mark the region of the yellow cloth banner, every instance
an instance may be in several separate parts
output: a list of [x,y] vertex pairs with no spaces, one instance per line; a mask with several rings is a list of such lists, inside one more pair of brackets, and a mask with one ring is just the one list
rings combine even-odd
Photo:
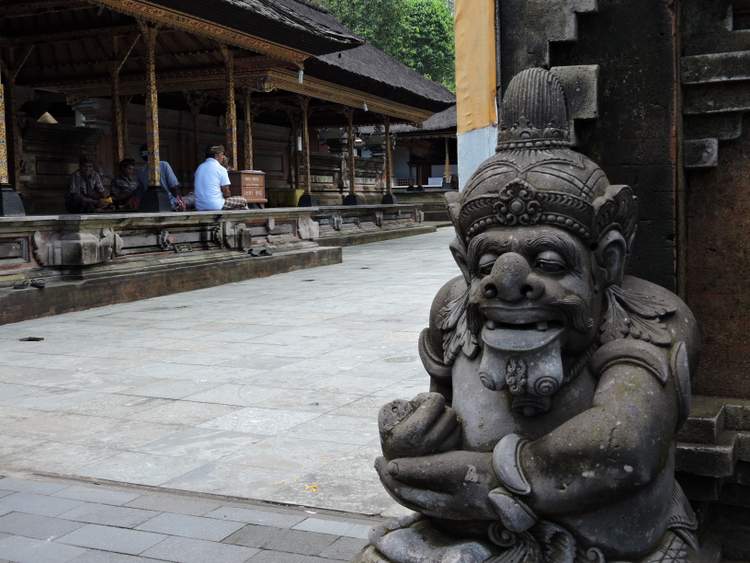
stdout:
[[497,122],[496,95],[495,0],[456,0],[456,24],[455,28],[456,44],[456,86],[458,133],[464,133],[492,125]]

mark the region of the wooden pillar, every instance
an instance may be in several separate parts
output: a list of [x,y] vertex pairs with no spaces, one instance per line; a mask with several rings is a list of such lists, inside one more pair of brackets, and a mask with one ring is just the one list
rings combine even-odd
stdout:
[[294,190],[298,190],[300,188],[299,175],[299,166],[298,157],[299,153],[297,143],[298,145],[299,130],[297,117],[295,115],[292,111],[286,111],[290,126],[290,161],[289,165],[290,177],[290,185]]
[[449,182],[452,175],[451,172],[450,149],[449,144],[449,138],[445,136],[445,158],[443,180],[443,187],[446,187]]
[[9,123],[7,124],[6,141],[10,139],[12,150],[12,154],[8,158],[12,157],[13,167],[13,172],[12,185],[17,192],[21,189],[20,173],[22,165],[22,132],[21,134],[18,112],[18,103],[16,97],[16,81],[18,76],[28,60],[35,47],[36,46],[30,45],[19,59],[14,58],[12,68],[8,69],[8,87],[6,105],[9,109]]
[[348,156],[349,180],[349,196],[355,196],[356,190],[355,186],[356,172],[356,167],[354,143],[353,110],[349,109],[344,112],[347,120]]
[[204,154],[200,147],[200,114],[201,110],[205,104],[207,96],[204,92],[192,91],[184,91],[183,95],[188,106],[192,120],[192,154],[193,164],[196,165],[203,161]]
[[385,181],[387,195],[392,195],[392,149],[390,127],[390,118],[386,115],[384,124],[385,132],[385,172],[386,176]]
[[128,49],[121,52],[119,42],[119,37],[113,37],[113,50],[115,57],[111,69],[111,114],[113,145],[113,162],[115,169],[120,161],[124,159],[126,155],[127,137],[127,121],[126,112],[123,106],[123,100],[120,89],[120,72],[136,45],[140,39],[141,35],[139,35],[133,40]]
[[6,118],[5,89],[2,80],[2,64],[0,64],[0,186],[9,186],[10,180],[8,162],[8,148],[7,135]]
[[113,163],[116,168],[118,164],[125,156],[125,142],[124,133],[122,129],[123,117],[123,111],[120,90],[120,75],[119,70],[115,64],[111,74],[111,112],[113,151]]
[[252,92],[253,91],[249,88],[244,89],[244,112],[245,116],[244,127],[244,151],[243,168],[249,170],[254,170],[254,157],[253,134]]
[[384,116],[385,142],[385,163],[386,185],[386,192],[382,199],[382,204],[393,204],[397,203],[394,194],[393,196],[392,182],[393,170],[392,141],[390,127],[390,116]]
[[160,141],[158,107],[158,93],[156,75],[156,42],[158,29],[147,24],[141,23],[141,32],[144,38],[146,46],[146,89],[145,98],[146,120],[146,137],[148,152],[148,179],[149,187],[155,187],[160,186],[160,155],[159,151]]
[[304,96],[300,96],[300,106],[302,118],[301,123],[302,127],[303,149],[303,162],[305,170],[306,193],[310,196],[312,192],[311,169],[310,147],[309,124],[309,105],[310,99]]
[[298,206],[303,207],[307,207],[312,206],[313,202],[312,197],[312,184],[310,146],[309,124],[310,104],[310,99],[305,96],[299,96],[301,119],[300,121],[302,130],[301,132],[303,144],[303,163],[305,171],[305,193],[298,202]]
[[343,205],[357,205],[361,202],[356,194],[355,180],[356,182],[356,166],[354,146],[354,129],[353,124],[354,110],[348,107],[344,112],[347,121],[348,153],[349,191],[343,201]]
[[[9,215],[25,215],[24,205],[17,192],[10,183],[8,144],[8,129],[6,125],[6,116],[5,89],[2,81],[5,68],[3,61],[0,61],[0,216]],[[14,183],[19,184],[20,167],[18,163],[20,159],[20,150],[17,149],[19,141],[14,139],[14,151],[13,158],[19,157],[14,168]],[[15,135],[18,128],[15,123],[16,117],[16,106],[15,101],[11,99],[11,135]],[[13,97],[15,78],[14,73],[8,73],[9,99]]]
[[226,147],[229,157],[229,169],[238,170],[238,154],[237,109],[236,105],[235,82],[235,67],[233,51],[229,47],[222,45],[221,49],[225,64],[226,84],[225,82],[226,92]]

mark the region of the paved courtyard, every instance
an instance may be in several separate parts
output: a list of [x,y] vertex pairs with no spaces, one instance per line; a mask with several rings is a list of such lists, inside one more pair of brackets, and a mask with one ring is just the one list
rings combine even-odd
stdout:
[[0,563],[156,563],[165,561],[183,563],[317,563],[349,561],[364,545],[373,520],[298,508],[281,508],[205,496],[169,494],[142,490],[136,487],[95,486],[61,480],[40,480],[5,478],[0,480]]
[[[33,473],[77,477],[313,507],[369,515],[398,513],[398,508],[383,491],[371,466],[379,451],[376,420],[379,407],[391,398],[408,398],[427,389],[428,380],[418,359],[417,334],[425,326],[432,297],[441,284],[458,273],[447,248],[453,230],[441,228],[437,233],[346,249],[342,264],[0,327],[0,474]],[[19,341],[26,337],[43,337],[43,342]]]

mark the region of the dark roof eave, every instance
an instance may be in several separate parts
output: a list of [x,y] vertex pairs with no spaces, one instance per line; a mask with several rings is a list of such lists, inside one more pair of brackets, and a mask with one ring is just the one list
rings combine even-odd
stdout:
[[[395,86],[384,81],[368,77],[361,74],[344,69],[317,58],[308,60],[305,64],[306,73],[317,78],[333,83],[363,91],[397,102],[414,107],[435,112],[440,112],[455,104],[455,98],[446,90],[448,96],[437,96],[420,94],[408,89]],[[420,80],[428,80],[420,76]]]
[[316,21],[299,13],[303,8],[294,0],[222,0],[149,0],[154,4],[245,33],[251,30],[253,36],[303,52],[316,56],[354,48],[363,44],[361,39],[341,29],[334,29],[321,21]]

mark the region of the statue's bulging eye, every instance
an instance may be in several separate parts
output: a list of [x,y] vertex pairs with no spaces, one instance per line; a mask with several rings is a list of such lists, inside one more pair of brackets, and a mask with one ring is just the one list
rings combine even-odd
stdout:
[[480,257],[478,264],[478,270],[481,276],[485,276],[490,274],[495,263],[497,259],[497,255],[493,254],[485,254]]
[[561,274],[566,272],[568,268],[564,259],[557,253],[553,251],[544,251],[537,256],[534,263],[534,268],[541,272],[551,274]]

